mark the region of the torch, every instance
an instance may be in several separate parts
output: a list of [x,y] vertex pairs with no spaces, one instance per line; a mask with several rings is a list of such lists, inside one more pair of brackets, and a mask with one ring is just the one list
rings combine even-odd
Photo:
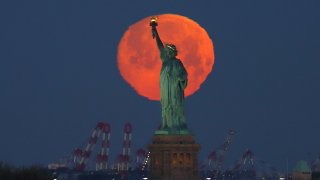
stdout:
[[152,36],[154,38],[155,38],[155,34],[154,29],[156,32],[156,26],[158,26],[157,19],[159,18],[156,16],[152,16],[150,21],[150,25],[152,28],[152,33],[153,31]]

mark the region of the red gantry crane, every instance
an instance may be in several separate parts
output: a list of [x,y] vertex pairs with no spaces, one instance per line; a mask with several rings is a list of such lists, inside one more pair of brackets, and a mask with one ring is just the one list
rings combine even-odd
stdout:
[[235,130],[229,130],[224,142],[222,145],[220,145],[218,149],[213,151],[208,155],[207,164],[208,171],[212,173],[209,174],[213,174],[216,178],[220,173],[221,175],[221,171],[224,160],[225,155],[229,149],[232,142],[235,134],[236,134]]
[[102,138],[101,143],[101,148],[99,153],[96,157],[96,170],[104,170],[108,168],[109,147],[110,145],[110,127],[109,123],[99,122],[96,126],[92,133],[88,143],[84,150],[80,148],[76,148],[73,152],[73,159],[74,169],[80,171],[81,171],[85,170],[88,160],[101,134]]
[[233,174],[238,178],[250,178],[255,179],[256,177],[255,160],[255,158],[253,152],[249,149],[247,149],[243,154],[241,158],[236,162],[232,170]]
[[124,127],[124,134],[123,145],[122,154],[119,154],[117,158],[117,167],[118,171],[122,171],[124,174],[128,171],[130,162],[131,146],[132,130],[132,126],[130,123],[126,123]]
[[229,173],[236,179],[244,179],[242,178],[251,179],[279,179],[279,174],[276,168],[271,165],[265,161],[260,159],[255,156],[253,152],[249,149],[247,149],[243,154],[241,158],[236,162],[232,169]]

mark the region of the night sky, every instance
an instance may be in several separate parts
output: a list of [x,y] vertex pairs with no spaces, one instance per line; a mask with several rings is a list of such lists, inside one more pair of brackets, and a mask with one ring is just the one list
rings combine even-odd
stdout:
[[137,94],[122,78],[117,67],[117,46],[122,36],[129,26],[143,18],[156,14],[171,13],[183,15],[193,19],[206,29],[215,46],[215,68],[202,85],[199,91],[186,99],[186,114],[188,123],[202,147],[199,160],[203,160],[215,148],[221,144],[230,128],[236,129],[237,134],[226,157],[225,167],[230,167],[242,154],[249,147],[258,159],[262,159],[280,169],[285,169],[287,158],[290,170],[299,159],[309,160],[314,159],[320,152],[319,136],[320,122],[319,106],[320,98],[320,1],[275,0],[271,1],[238,0],[230,1],[149,1],[78,1],[47,1],[0,1],[0,161],[4,161],[17,165],[48,164],[70,155],[74,148],[85,145],[98,120],[111,123],[111,161],[121,151],[123,126],[127,122],[133,123],[133,152],[149,143],[154,131],[161,121],[160,102],[151,101]]

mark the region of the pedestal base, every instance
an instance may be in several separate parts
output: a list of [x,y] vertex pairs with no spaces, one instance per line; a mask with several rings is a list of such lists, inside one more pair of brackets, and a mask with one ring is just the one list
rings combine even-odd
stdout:
[[155,180],[199,180],[198,159],[198,153],[200,149],[200,145],[195,143],[194,136],[185,134],[187,135],[155,135],[153,138],[152,144],[149,145],[148,148],[150,152],[150,179]]

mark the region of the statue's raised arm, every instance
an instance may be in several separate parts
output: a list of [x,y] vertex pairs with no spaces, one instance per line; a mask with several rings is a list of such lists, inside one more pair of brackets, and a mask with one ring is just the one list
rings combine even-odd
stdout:
[[157,22],[157,17],[152,17],[151,20],[150,25],[152,28],[152,34],[153,38],[156,38],[156,42],[159,50],[161,51],[164,47],[164,46],[157,31],[156,26],[158,25]]

